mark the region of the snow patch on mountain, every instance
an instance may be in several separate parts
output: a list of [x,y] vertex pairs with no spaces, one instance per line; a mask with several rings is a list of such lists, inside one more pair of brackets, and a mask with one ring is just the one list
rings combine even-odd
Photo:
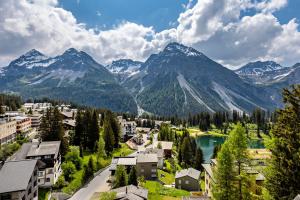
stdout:
[[233,110],[235,110],[239,112],[242,112],[241,108],[235,104],[235,103],[231,96],[226,92],[229,90],[224,87],[220,85],[215,82],[211,83],[213,84],[213,88],[215,92],[216,92],[226,105],[226,107],[222,106],[223,107],[227,110],[228,108],[232,111]]
[[57,69],[59,70],[54,70],[50,72],[50,73],[43,77],[42,78],[38,77],[37,76],[38,80],[36,81],[35,81],[29,85],[35,85],[40,84],[49,79],[58,79],[60,80],[58,84],[57,83],[57,87],[60,87],[63,82],[64,81],[68,81],[66,82],[70,83],[74,82],[77,78],[83,78],[85,74],[85,72],[83,71],[77,71],[61,69]]
[[188,56],[199,56],[203,55],[203,54],[194,49],[190,47],[187,47],[183,45],[176,43],[172,43],[168,45],[167,46],[165,49],[166,51],[175,52],[180,52]]
[[263,73],[279,70],[285,68],[277,63],[272,61],[260,62],[262,61],[256,61],[258,62],[253,62],[249,63],[246,65],[235,71],[239,75],[245,76],[248,75],[254,75],[259,76],[265,74]]
[[206,107],[209,111],[214,112],[216,112],[212,109],[206,104],[204,102],[201,98],[199,94],[198,94],[196,90],[193,89],[193,88],[187,81],[182,74],[179,74],[177,77],[178,82],[180,86],[184,93],[185,93],[185,91],[189,92],[190,95],[200,104]]

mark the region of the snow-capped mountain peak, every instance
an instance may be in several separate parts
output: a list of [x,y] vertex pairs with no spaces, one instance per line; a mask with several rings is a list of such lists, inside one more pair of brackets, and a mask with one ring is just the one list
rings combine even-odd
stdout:
[[187,56],[202,56],[203,54],[195,49],[190,47],[185,46],[181,44],[175,42],[171,42],[173,43],[170,43],[165,47],[164,52],[169,53],[181,53],[186,55]]
[[236,70],[236,73],[240,75],[261,75],[267,72],[269,72],[279,70],[284,68],[284,67],[277,63],[273,61],[267,61],[261,62],[263,61],[258,61],[256,62],[251,62],[247,64],[240,68],[241,69]]

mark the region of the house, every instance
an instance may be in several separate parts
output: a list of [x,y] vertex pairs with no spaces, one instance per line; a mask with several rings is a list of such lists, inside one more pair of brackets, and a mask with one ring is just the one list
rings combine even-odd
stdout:
[[63,125],[65,130],[74,130],[76,125],[76,120],[70,119],[67,119],[63,120]]
[[0,145],[6,144],[15,140],[17,133],[16,133],[17,131],[16,126],[17,128],[16,120],[8,119],[0,119]]
[[141,134],[136,134],[136,135],[132,137],[132,139],[137,145],[141,145],[142,144],[145,142],[143,138],[143,135]]
[[151,130],[151,128],[141,127],[136,127],[136,131],[139,133],[144,133],[148,134]]
[[115,192],[116,194],[116,198],[115,196],[114,200],[147,200],[148,198],[148,190],[137,186],[131,185],[127,185],[129,186],[126,186],[118,188],[111,190],[111,192]]
[[156,149],[150,148],[146,148],[144,152],[144,153],[151,154],[157,154],[158,161],[157,166],[159,169],[163,169],[164,159],[164,153],[163,149],[159,149],[155,148]]
[[61,113],[60,111],[62,119],[65,120],[70,120],[75,119],[75,114],[77,113],[70,111],[62,111]]
[[3,164],[3,166],[0,165],[0,178],[1,182],[0,187],[0,200],[8,200],[12,199],[21,200],[38,200],[38,186],[37,182],[38,172],[38,160],[22,160],[20,161],[8,161]]
[[139,176],[143,176],[146,180],[156,179],[157,177],[157,169],[158,159],[157,154],[139,154],[137,157],[136,163],[137,175]]
[[200,174],[201,172],[197,170],[192,168],[187,168],[189,169],[184,169],[180,171],[177,171],[175,175],[175,186],[176,188],[185,190],[190,191],[199,191],[200,189]]
[[[213,196],[212,195],[212,191],[211,193],[213,183],[215,182],[213,175],[213,171],[215,168],[217,164],[217,160],[215,159],[211,159],[210,163],[206,164],[202,164],[205,174],[205,194],[209,197]],[[256,185],[260,186],[263,185],[265,178],[263,175],[256,170],[251,167],[249,167],[246,169],[246,173],[254,177],[255,177],[255,179]],[[257,189],[256,191],[252,191],[255,193],[260,195],[261,194],[261,190]]]
[[134,121],[125,121],[127,120],[122,118],[124,117],[121,116],[116,117],[118,118],[119,123],[121,130],[121,137],[123,141],[126,141],[131,138],[136,134],[136,122]]
[[38,173],[38,185],[42,187],[49,187],[55,184],[57,181],[62,172],[61,167],[61,156],[59,151],[61,142],[59,141],[37,142],[35,140],[35,142],[23,144],[20,150],[15,154],[13,159],[15,160],[30,159],[35,159],[40,161],[46,164],[39,168]]
[[110,166],[109,171],[111,171],[111,175],[114,175],[117,168],[117,166],[125,166],[127,173],[129,173],[131,168],[134,166],[136,166],[136,157],[132,156],[128,156],[126,157],[114,157],[112,160],[112,162]]
[[173,142],[165,141],[157,141],[153,142],[153,148],[158,148],[160,143],[161,147],[162,150],[163,148],[164,153],[164,157],[166,158],[170,158],[172,156],[172,152]]

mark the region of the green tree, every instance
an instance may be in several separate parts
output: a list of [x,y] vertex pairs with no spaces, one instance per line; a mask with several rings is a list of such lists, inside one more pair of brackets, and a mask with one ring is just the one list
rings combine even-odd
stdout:
[[76,172],[76,168],[74,164],[73,163],[69,161],[70,162],[67,162],[63,163],[61,167],[62,167],[64,177],[66,181],[70,182],[73,178],[74,173]]
[[117,166],[117,168],[115,174],[114,188],[123,187],[121,186],[126,186],[127,184],[127,176],[126,172],[125,167],[121,165],[122,166]]
[[75,146],[71,146],[69,152],[65,155],[65,159],[68,163],[68,161],[73,163],[78,171],[79,170],[81,169],[82,161],[81,156],[80,158],[80,153],[79,148]]
[[158,142],[157,147],[158,149],[162,149],[162,145],[161,142]]
[[134,167],[132,167],[129,174],[128,179],[128,184],[131,185],[131,184],[137,186],[138,184],[137,175],[136,168]]
[[87,134],[88,146],[88,147],[91,151],[95,151],[97,150],[96,147],[97,142],[99,139],[99,131],[100,133],[99,126],[99,122],[98,115],[96,111],[93,111],[92,118],[91,118],[89,130]]
[[190,141],[189,137],[185,137],[183,140],[181,147],[181,152],[182,160],[185,164],[185,165],[189,166],[190,165],[192,160],[193,160],[192,157],[192,150]]
[[266,176],[266,186],[269,191],[270,195],[276,200],[283,199],[294,199],[297,194],[300,194],[300,186],[299,182],[300,178],[300,139],[300,85],[291,87],[291,89],[284,89],[283,94],[283,99],[285,104],[285,108],[278,111],[277,120],[271,132],[272,137],[272,141],[270,147],[269,147],[272,153],[270,164],[269,164]]
[[[247,141],[246,132],[244,127],[242,127],[241,123],[238,123],[230,133],[228,140],[232,152],[237,166],[237,170],[238,176],[237,175],[238,183],[238,194],[239,194],[238,198],[241,200],[243,199],[243,195],[249,196],[248,195],[250,194],[243,193],[243,190],[244,182],[247,182],[246,177],[247,179],[247,175],[243,176],[244,171],[245,173],[245,168],[249,163],[248,152],[247,150],[248,146]],[[244,190],[246,192],[250,190]]]
[[116,192],[103,192],[102,194],[101,192],[100,199],[98,200],[114,200],[116,197]]
[[79,110],[77,113],[76,117],[75,130],[73,141],[73,144],[77,146],[80,146],[81,145],[81,141],[83,138],[84,126],[83,124],[82,111]]
[[94,161],[92,157],[90,157],[88,163],[88,165],[84,165],[83,170],[82,180],[83,184],[87,183],[93,176],[96,168],[95,167]]
[[103,137],[105,144],[105,150],[107,155],[111,154],[112,150],[113,152],[114,144],[114,134],[112,130],[111,125],[108,120],[105,120],[103,130]]
[[196,148],[195,156],[195,160],[194,167],[195,169],[202,170],[202,164],[204,161],[202,149],[199,147],[200,148]]
[[97,144],[97,158],[105,158],[106,156],[105,147],[105,143],[103,138],[101,134],[100,136]]
[[212,158],[213,159],[217,157],[217,155],[221,148],[221,144],[217,144],[219,145],[214,146]]
[[231,151],[230,150],[230,144],[226,141],[222,146],[222,147],[217,157],[217,164],[216,168],[214,172],[214,179],[215,181],[212,188],[212,193],[215,200],[235,200],[237,199],[236,192],[237,188],[236,187],[235,180],[234,159],[234,158]]

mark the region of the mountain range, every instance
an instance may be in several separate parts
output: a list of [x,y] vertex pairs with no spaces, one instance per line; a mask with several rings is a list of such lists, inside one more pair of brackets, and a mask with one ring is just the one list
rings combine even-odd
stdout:
[[185,116],[189,114],[203,111],[214,112],[221,110],[234,110],[251,112],[254,108],[273,109],[282,105],[280,96],[282,88],[294,84],[300,83],[300,63],[290,67],[284,67],[272,61],[263,62],[259,61],[250,63],[237,70],[233,71],[212,60],[202,53],[192,48],[176,43],[170,43],[160,52],[152,55],[144,62],[135,61],[128,59],[117,60],[106,66],[99,64],[90,56],[84,52],[72,48],[67,50],[61,55],[54,57],[48,57],[36,50],[32,50],[13,61],[7,66],[0,69],[0,91],[19,93],[25,98],[49,97],[70,100],[80,104],[108,108],[114,111],[137,113],[150,113],[164,116],[177,115]]

